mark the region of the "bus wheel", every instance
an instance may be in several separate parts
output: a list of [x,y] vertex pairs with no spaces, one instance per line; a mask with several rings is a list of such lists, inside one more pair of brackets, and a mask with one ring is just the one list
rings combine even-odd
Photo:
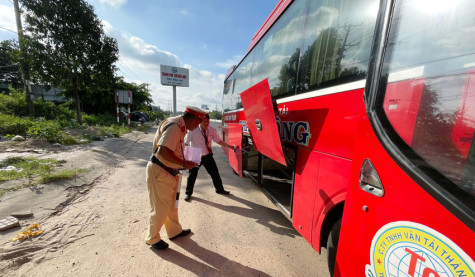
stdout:
[[341,219],[339,219],[332,227],[330,231],[330,233],[327,240],[327,259],[330,276],[333,276],[335,266],[336,262],[336,257],[338,246],[339,237],[341,225]]

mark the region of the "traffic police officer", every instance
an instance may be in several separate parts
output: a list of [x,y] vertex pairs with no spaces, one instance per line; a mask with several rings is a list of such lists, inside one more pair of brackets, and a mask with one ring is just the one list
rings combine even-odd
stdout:
[[201,123],[206,112],[196,107],[187,106],[183,115],[166,119],[160,125],[155,135],[153,142],[153,153],[146,167],[146,176],[151,208],[148,231],[146,238],[146,243],[156,249],[167,249],[169,244],[162,240],[160,236],[160,231],[163,225],[165,225],[168,237],[172,240],[178,237],[187,235],[192,231],[189,229],[183,229],[179,223],[178,212],[176,205],[179,175],[179,169],[183,168],[190,169],[198,165],[194,162],[185,160],[184,155],[184,138],[188,130],[192,131]]

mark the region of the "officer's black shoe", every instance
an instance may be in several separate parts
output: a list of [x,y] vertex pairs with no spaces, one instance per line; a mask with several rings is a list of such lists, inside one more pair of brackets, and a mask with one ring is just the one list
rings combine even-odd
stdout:
[[186,201],[190,201],[191,197],[191,195],[187,194],[185,194],[184,199]]
[[182,232],[175,236],[169,239],[172,240],[173,240],[179,237],[185,236],[191,233],[191,230],[189,229],[183,229]]
[[168,248],[169,247],[168,243],[164,242],[166,241],[161,240],[160,241],[152,245],[153,248],[160,250],[164,250]]
[[230,194],[230,191],[223,190],[221,191],[215,192],[218,194],[225,195]]

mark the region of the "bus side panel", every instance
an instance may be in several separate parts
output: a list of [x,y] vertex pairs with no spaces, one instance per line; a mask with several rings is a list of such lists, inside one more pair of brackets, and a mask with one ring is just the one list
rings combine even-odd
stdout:
[[[357,90],[348,91],[315,97],[298,101],[282,103],[278,107],[284,111],[279,113],[282,123],[280,124],[295,124],[298,122],[308,122],[308,130],[311,134],[307,144],[297,144],[298,146],[350,159],[352,156],[358,121],[359,119],[358,114],[364,108],[363,97],[363,89],[355,89]],[[280,131],[281,137],[290,142],[285,133],[286,128],[283,126]],[[296,144],[294,135],[293,144]]]
[[323,223],[331,209],[344,200],[346,196],[346,191],[350,184],[350,176],[352,161],[347,159],[329,155],[321,154],[315,201],[313,215],[314,213],[312,235],[312,244],[313,248],[320,252],[320,237]]
[[[411,266],[413,262],[422,270],[429,272],[454,269],[453,265],[457,266],[457,274],[442,276],[474,276],[469,267],[474,265],[470,257],[475,257],[475,234],[464,224],[424,190],[415,182],[394,162],[381,145],[373,131],[367,118],[360,124],[351,174],[351,183],[346,200],[340,234],[335,272],[335,276],[416,276],[410,274]],[[359,177],[361,166],[365,159],[369,159],[377,172],[384,187],[384,196],[378,197],[362,190],[359,185]],[[442,267],[445,262],[449,262],[452,266]],[[417,254],[408,248],[418,249]],[[441,267],[433,268],[438,261]]]
[[320,153],[306,149],[298,148],[295,176],[295,180],[293,201],[292,214],[292,224],[297,231],[311,244],[312,240],[312,224],[314,213],[313,214],[316,192]]

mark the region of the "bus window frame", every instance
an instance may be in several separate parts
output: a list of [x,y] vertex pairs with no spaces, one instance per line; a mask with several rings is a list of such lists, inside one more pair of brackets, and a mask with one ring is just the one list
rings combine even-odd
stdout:
[[[371,56],[368,71],[368,76],[365,88],[364,99],[368,118],[377,138],[389,155],[421,188],[438,201],[472,230],[475,231],[475,209],[467,205],[464,200],[473,200],[468,194],[443,175],[429,165],[406,144],[393,128],[383,109],[383,104],[386,86],[381,83],[387,84],[386,80],[381,82],[383,65],[394,9],[397,1],[404,1],[402,0],[386,0],[380,2],[380,8],[375,29],[375,35],[371,51]],[[418,167],[414,161],[417,161]]]

